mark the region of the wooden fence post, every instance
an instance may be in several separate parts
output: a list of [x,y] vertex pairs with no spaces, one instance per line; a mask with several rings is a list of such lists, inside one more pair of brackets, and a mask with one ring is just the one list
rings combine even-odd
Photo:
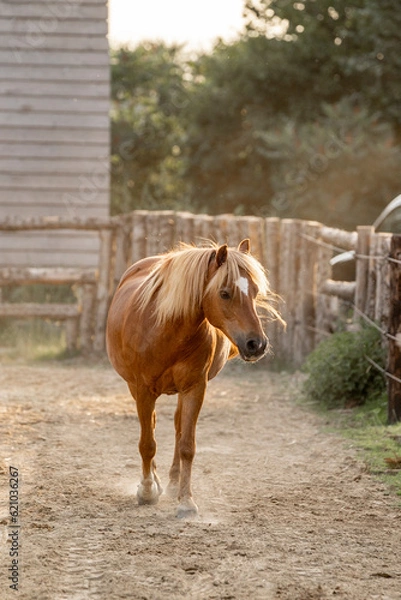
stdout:
[[401,349],[400,340],[393,339],[401,333],[401,264],[393,261],[401,261],[401,235],[393,235],[391,240],[390,251],[390,261],[390,291],[389,314],[389,324],[388,331],[391,337],[389,339],[388,361],[387,370],[390,376],[388,379],[388,421],[391,425],[401,420],[401,382],[392,378],[395,377],[401,381]]
[[146,250],[145,252],[146,256],[154,256],[160,253],[160,241],[159,228],[161,219],[159,212],[149,211],[146,216]]
[[372,228],[370,239],[370,258],[368,262],[368,281],[366,293],[365,312],[364,310],[366,316],[373,320],[375,317],[376,291],[376,279],[377,275],[376,268],[376,261],[375,257],[377,254],[378,236]]
[[296,322],[296,310],[298,299],[298,277],[300,261],[300,235],[301,221],[294,219],[284,219],[281,221],[280,242],[279,271],[279,288],[277,291],[284,300],[282,315],[287,324],[287,328],[280,341],[280,359],[288,363],[293,363],[294,359],[294,333]]
[[193,239],[194,243],[201,246],[210,240],[215,241],[215,237],[213,231],[213,223],[214,219],[210,215],[202,214],[195,214],[193,222]]
[[161,219],[159,225],[159,234],[160,240],[158,250],[159,253],[163,253],[172,249],[174,245],[175,227],[175,215],[174,211],[170,210],[165,210],[159,212]]
[[186,212],[176,212],[175,237],[175,243],[182,242],[189,244],[193,241],[193,232],[194,224],[193,226],[194,217],[192,213]]
[[374,319],[383,329],[388,330],[388,325],[389,290],[389,263],[388,259],[390,251],[391,237],[388,233],[377,233],[376,252],[375,259],[376,291],[375,289]]
[[97,301],[95,328],[93,348],[97,353],[105,349],[105,340],[106,322],[111,290],[110,289],[112,253],[112,234],[110,230],[100,230],[99,236],[101,241],[99,256],[99,276],[98,281],[96,303]]
[[[320,230],[320,225],[315,222],[303,221],[300,225],[299,236],[300,236],[298,248],[299,254],[299,269],[297,275],[297,281],[298,285],[295,311],[295,315],[293,339],[293,358],[296,366],[300,366],[303,362],[308,354],[313,350],[315,345],[316,299],[316,267],[318,248],[317,242]],[[311,239],[312,238],[316,239],[316,242]]]
[[80,337],[81,349],[86,355],[93,349],[93,338],[94,312],[96,296],[96,285],[89,283],[87,283],[82,286],[82,292],[81,303],[82,309],[80,321]]
[[74,318],[68,318],[65,322],[65,331],[66,347],[68,352],[73,352],[77,350],[77,345],[79,326],[78,319]]
[[131,263],[131,245],[132,247],[131,237],[132,221],[131,216],[121,215],[123,216],[113,217],[113,220],[116,226],[113,230],[112,238],[112,253],[114,254],[114,258],[112,266],[112,291],[114,292],[119,282],[122,275]]
[[218,243],[227,243],[228,245],[232,245],[230,237],[230,223],[233,217],[228,214],[217,215],[214,219],[214,223],[216,230],[216,234],[218,231]]
[[263,217],[245,216],[239,219],[238,223],[241,239],[249,238],[251,242],[251,252],[258,260],[262,262],[264,258],[265,228],[265,223]]
[[358,237],[356,251],[356,281],[355,300],[354,300],[357,311],[355,311],[354,320],[360,320],[359,312],[366,313],[367,293],[369,269],[370,242],[373,231],[373,226],[358,226],[357,229]]
[[[276,217],[265,218],[265,237],[264,254],[262,263],[267,272],[271,289],[274,293],[278,293],[279,285],[279,267],[280,245],[280,219]],[[280,358],[280,345],[282,337],[285,333],[283,326],[279,323],[275,321],[267,325],[267,332],[272,348],[274,357]],[[277,308],[282,312],[282,304],[283,300],[278,300],[278,304]]]
[[132,237],[131,258],[131,262],[134,263],[139,260],[146,256],[147,221],[146,219],[147,215],[147,211],[141,210],[132,212]]
[[327,295],[320,293],[326,281],[331,278],[332,272],[330,261],[333,255],[333,250],[324,243],[322,239],[322,231],[323,227],[321,225],[319,233],[316,263],[316,307],[315,326],[316,330],[315,339],[315,347],[326,338],[331,333],[332,322],[331,309],[333,302],[337,302],[337,300]]

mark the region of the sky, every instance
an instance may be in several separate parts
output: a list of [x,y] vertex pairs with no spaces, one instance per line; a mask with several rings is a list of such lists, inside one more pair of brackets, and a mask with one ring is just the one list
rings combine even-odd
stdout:
[[109,0],[109,38],[111,45],[124,44],[128,43],[134,45],[145,40],[162,40],[170,44],[175,42],[185,43],[188,50],[210,50],[215,40],[220,37],[227,41],[236,37],[236,33],[242,28],[242,20],[243,0],[204,0],[193,2],[185,0]]

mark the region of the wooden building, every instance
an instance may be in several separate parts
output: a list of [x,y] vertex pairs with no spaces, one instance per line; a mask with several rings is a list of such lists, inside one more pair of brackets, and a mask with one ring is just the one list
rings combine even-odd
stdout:
[[[101,0],[0,0],[0,220],[15,217],[104,217],[109,215],[109,87],[109,57],[107,35],[107,1]],[[40,232],[0,233],[0,266],[18,265],[33,266],[96,266],[98,258],[98,236],[87,232],[71,231]]]

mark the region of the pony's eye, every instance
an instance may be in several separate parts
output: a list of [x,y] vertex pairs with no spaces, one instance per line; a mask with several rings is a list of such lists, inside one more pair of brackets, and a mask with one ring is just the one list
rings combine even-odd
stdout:
[[223,300],[227,300],[231,299],[231,295],[229,291],[227,290],[221,290],[220,292],[220,296]]

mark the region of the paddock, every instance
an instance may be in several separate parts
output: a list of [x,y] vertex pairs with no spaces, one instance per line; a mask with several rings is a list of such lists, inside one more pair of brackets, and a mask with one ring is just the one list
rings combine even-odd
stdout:
[[[193,484],[200,510],[199,517],[190,521],[175,519],[175,502],[163,494],[157,506],[138,506],[135,497],[140,468],[137,448],[139,429],[134,404],[123,381],[116,375],[103,357],[84,364],[82,359],[34,364],[2,362],[0,366],[0,478],[0,512],[1,534],[0,587],[3,598],[16,596],[8,587],[9,547],[9,467],[18,468],[19,599],[62,600],[69,598],[194,599],[326,600],[334,597],[345,600],[368,598],[398,600],[401,576],[398,553],[400,513],[383,485],[368,474],[351,444],[327,432],[325,421],[297,403],[300,376],[270,372],[261,366],[232,363],[210,385],[199,420]],[[173,450],[174,397],[161,397],[158,403],[158,470],[165,485]]]

